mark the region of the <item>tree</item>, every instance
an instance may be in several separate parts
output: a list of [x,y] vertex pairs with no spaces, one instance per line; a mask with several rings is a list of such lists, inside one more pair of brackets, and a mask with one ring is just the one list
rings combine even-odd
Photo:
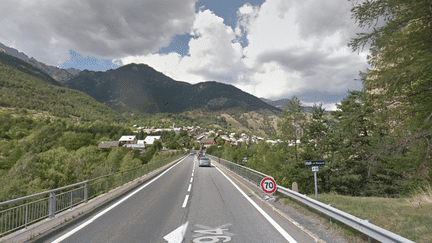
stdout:
[[216,144],[219,146],[221,146],[223,143],[223,139],[219,136],[216,140]]
[[348,96],[342,100],[340,105],[337,105],[338,110],[331,112],[336,121],[334,125],[333,131],[329,139],[333,147],[333,153],[331,161],[328,166],[332,173],[330,179],[333,189],[342,194],[357,194],[364,189],[364,185],[368,182],[373,165],[368,163],[370,152],[373,148],[372,144],[373,140],[371,132],[373,131],[373,124],[367,116],[370,112],[371,107],[366,101],[366,91],[350,91]]
[[306,116],[304,112],[304,108],[301,104],[299,98],[294,95],[288,102],[285,110],[283,110],[282,114],[278,123],[278,126],[281,132],[282,137],[287,141],[294,144],[295,158],[296,162],[298,162],[298,148],[297,141],[301,138],[302,134],[302,127],[306,119]]
[[315,105],[312,109],[312,114],[311,118],[309,122],[305,123],[304,128],[304,135],[301,141],[304,145],[305,152],[303,155],[304,159],[308,160],[315,159],[324,159],[326,150],[325,146],[327,142],[326,136],[328,135],[329,129],[325,115],[325,110],[322,106],[322,103],[318,106]]
[[[388,131],[384,144],[373,157],[374,162],[378,159],[379,155],[392,150],[407,150],[415,157],[423,157],[422,162],[417,166],[427,168],[432,168],[431,150],[429,145],[432,134],[432,112],[430,108],[432,104],[431,94],[432,90],[432,33],[431,29],[432,15],[432,5],[430,0],[407,1],[403,0],[371,0],[355,3],[351,12],[361,28],[373,29],[369,32],[361,33],[349,43],[353,50],[361,50],[365,45],[370,44],[371,55],[367,58],[372,69],[363,74],[362,80],[368,92],[368,99],[373,102],[375,110],[372,117],[375,121],[387,124],[386,130]],[[432,183],[432,169],[425,173],[420,171],[428,171],[420,168],[417,175],[424,180],[429,179]]]

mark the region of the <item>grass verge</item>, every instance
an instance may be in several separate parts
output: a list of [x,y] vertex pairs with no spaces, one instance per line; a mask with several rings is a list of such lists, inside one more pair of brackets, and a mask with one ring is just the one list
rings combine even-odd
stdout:
[[[338,195],[334,193],[324,194],[318,194],[319,201],[326,204],[330,204],[334,207],[360,218],[365,219],[369,219],[371,223],[416,242],[421,243],[432,242],[432,189],[429,185],[425,190],[419,190],[408,198],[391,198],[369,197],[357,197]],[[300,212],[309,215],[315,215],[321,218],[327,226],[343,231],[344,236],[348,242],[367,242],[368,238],[361,233],[339,222],[334,221],[330,225],[329,217],[294,200],[289,199],[285,199],[285,203],[290,205]],[[314,198],[313,194],[308,196]]]

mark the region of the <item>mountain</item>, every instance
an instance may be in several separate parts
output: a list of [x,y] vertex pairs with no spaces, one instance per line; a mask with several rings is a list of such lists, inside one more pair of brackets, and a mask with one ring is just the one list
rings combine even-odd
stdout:
[[[287,104],[288,104],[289,99],[282,99],[274,101],[268,99],[262,98],[260,98],[260,99],[268,104],[269,104],[282,110],[284,110],[285,109]],[[310,113],[312,113],[312,106],[304,106],[304,108],[305,112]],[[325,113],[329,113],[331,111],[325,110]]]
[[79,91],[73,90],[65,87],[41,70],[36,68],[27,62],[0,51],[0,107],[25,109],[49,112],[52,116],[61,117],[73,117],[84,121],[101,120],[114,121],[122,119],[120,114],[105,105],[98,102],[93,98]]
[[47,65],[43,63],[38,61],[32,57],[30,58],[26,55],[24,53],[20,52],[16,49],[10,48],[0,43],[0,52],[2,52],[20,59],[43,71],[48,74],[53,78],[58,81],[62,83],[74,77],[80,73],[81,71],[73,68],[65,69],[61,69],[53,66]]
[[267,110],[278,114],[281,110],[266,103],[258,98],[243,91],[231,85],[224,84],[213,81],[203,82],[195,84],[174,80],[146,65],[142,64],[129,64],[116,69],[104,72],[82,71],[75,77],[65,82],[66,86],[73,89],[79,90],[93,97],[100,102],[108,104],[118,110],[151,113],[178,113],[189,110],[198,109],[213,111],[219,111],[233,108],[237,108],[248,111]]

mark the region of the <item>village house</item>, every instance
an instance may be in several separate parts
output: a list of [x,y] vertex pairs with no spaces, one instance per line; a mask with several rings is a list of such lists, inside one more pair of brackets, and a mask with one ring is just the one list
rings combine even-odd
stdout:
[[137,144],[137,139],[135,135],[125,135],[127,136],[122,136],[119,140],[120,144]]
[[118,141],[105,141],[101,142],[98,146],[98,150],[99,149],[114,148],[119,147],[119,143],[121,142]]
[[144,140],[144,144],[147,145],[153,145],[156,140],[160,140],[158,141],[162,142],[161,137],[162,136],[147,136]]
[[198,141],[201,147],[205,147],[207,148],[211,146],[216,145],[215,139],[213,138],[202,138],[202,139]]

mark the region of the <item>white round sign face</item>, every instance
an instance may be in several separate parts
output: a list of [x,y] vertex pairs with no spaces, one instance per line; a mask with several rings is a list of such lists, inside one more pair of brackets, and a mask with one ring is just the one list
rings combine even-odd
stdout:
[[277,187],[276,183],[274,179],[270,177],[263,178],[260,184],[263,191],[263,192],[268,193],[274,193],[276,191]]

